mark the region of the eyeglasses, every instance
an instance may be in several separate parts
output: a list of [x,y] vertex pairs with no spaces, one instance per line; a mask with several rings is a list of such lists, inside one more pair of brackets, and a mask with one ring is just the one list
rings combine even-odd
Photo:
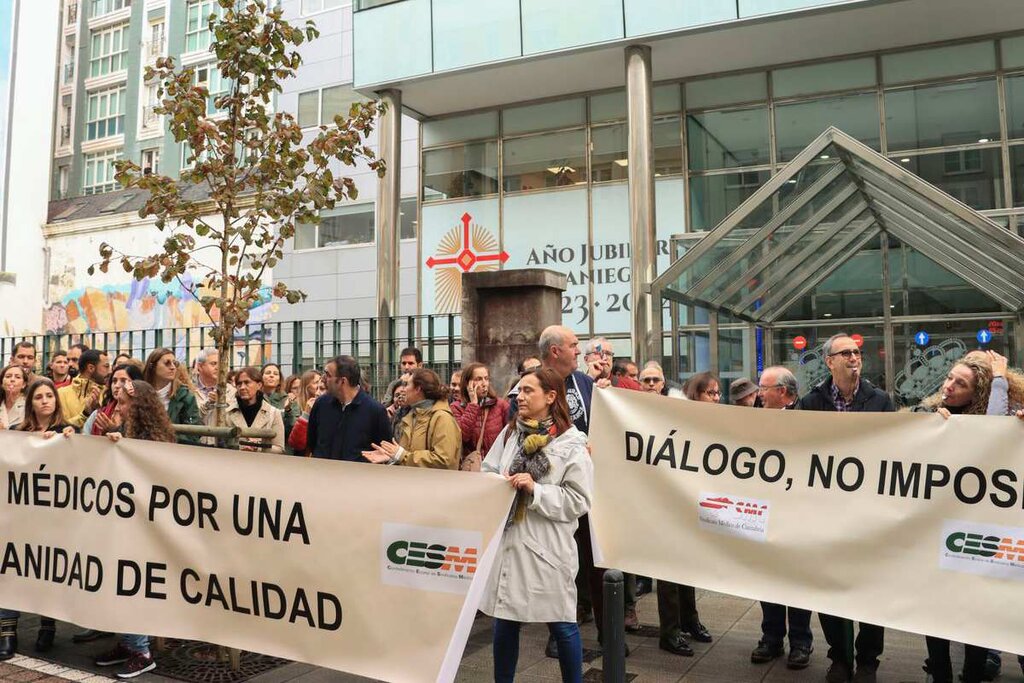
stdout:
[[759,391],[762,391],[774,388],[782,387],[784,385],[776,383],[778,384],[766,385],[759,385],[758,388]]
[[642,383],[649,384],[655,384],[664,381],[661,377],[647,377],[640,380]]
[[713,397],[719,397],[722,395],[722,391],[715,389],[717,390],[705,390],[703,393],[708,396]]
[[841,356],[845,359],[857,358],[861,357],[862,353],[859,349],[848,349],[840,351],[834,352],[829,354],[829,357]]

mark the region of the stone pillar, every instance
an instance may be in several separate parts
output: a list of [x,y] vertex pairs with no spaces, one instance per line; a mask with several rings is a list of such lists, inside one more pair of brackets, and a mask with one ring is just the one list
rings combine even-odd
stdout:
[[[386,165],[386,173],[378,182],[375,228],[377,253],[377,337],[382,340],[391,338],[390,319],[398,314],[399,278],[399,236],[400,228],[402,105],[401,92],[397,90],[386,90],[378,93],[386,110],[380,117],[378,130],[379,142],[379,155]],[[394,346],[391,342],[377,343],[376,361],[379,372],[385,371],[394,360]]]
[[662,346],[660,332],[660,301],[653,302],[650,287],[656,276],[656,240],[653,137],[651,47],[643,45],[632,45],[625,49],[628,125],[628,182],[631,259],[632,334],[633,358],[640,362],[662,359]]
[[517,376],[517,365],[524,357],[538,357],[538,342],[541,331],[547,326],[562,323],[562,294],[568,285],[565,274],[545,269],[516,269],[510,270],[465,273],[462,277],[462,355],[463,365],[473,362],[481,362],[487,365],[490,371],[491,382],[500,397]]

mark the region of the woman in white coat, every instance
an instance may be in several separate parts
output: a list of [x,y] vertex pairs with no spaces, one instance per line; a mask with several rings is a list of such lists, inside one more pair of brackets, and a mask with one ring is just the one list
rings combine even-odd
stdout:
[[504,533],[498,557],[483,597],[482,611],[495,618],[493,646],[495,682],[512,682],[516,669],[521,623],[545,622],[556,641],[563,682],[582,681],[582,643],[576,620],[576,588],[574,578],[578,570],[577,549],[573,536],[580,517],[589,511],[592,495],[593,466],[586,446],[586,437],[572,425],[564,391],[564,380],[551,369],[542,369],[525,374],[520,383],[517,415],[499,434],[482,465],[482,471],[503,474],[517,493]]

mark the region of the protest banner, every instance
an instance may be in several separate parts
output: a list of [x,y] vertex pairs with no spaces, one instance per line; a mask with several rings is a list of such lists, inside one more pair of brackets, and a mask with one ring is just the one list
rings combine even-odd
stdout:
[[687,401],[613,389],[595,392],[590,435],[595,465],[595,492],[590,521],[600,555],[599,565],[734,595],[777,603],[1012,652],[1024,652],[1024,612],[1014,608],[1024,583],[1024,423],[1007,417],[925,415],[906,413],[831,413],[756,409]]
[[113,444],[104,438],[81,436],[45,440],[39,435],[0,431],[4,494],[0,508],[0,606],[53,617],[96,629],[200,640],[305,662],[390,681],[451,681],[457,670],[514,493],[499,476],[246,453],[131,440]]

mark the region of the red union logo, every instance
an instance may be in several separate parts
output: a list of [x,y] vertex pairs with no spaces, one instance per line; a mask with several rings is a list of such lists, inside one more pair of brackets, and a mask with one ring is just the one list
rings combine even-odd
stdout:
[[435,312],[440,313],[454,313],[459,311],[462,291],[461,274],[476,271],[495,270],[509,259],[508,253],[498,250],[498,241],[492,232],[476,223],[472,223],[473,217],[467,212],[461,216],[460,222],[443,235],[438,245],[437,254],[426,259],[425,265],[435,273]]

